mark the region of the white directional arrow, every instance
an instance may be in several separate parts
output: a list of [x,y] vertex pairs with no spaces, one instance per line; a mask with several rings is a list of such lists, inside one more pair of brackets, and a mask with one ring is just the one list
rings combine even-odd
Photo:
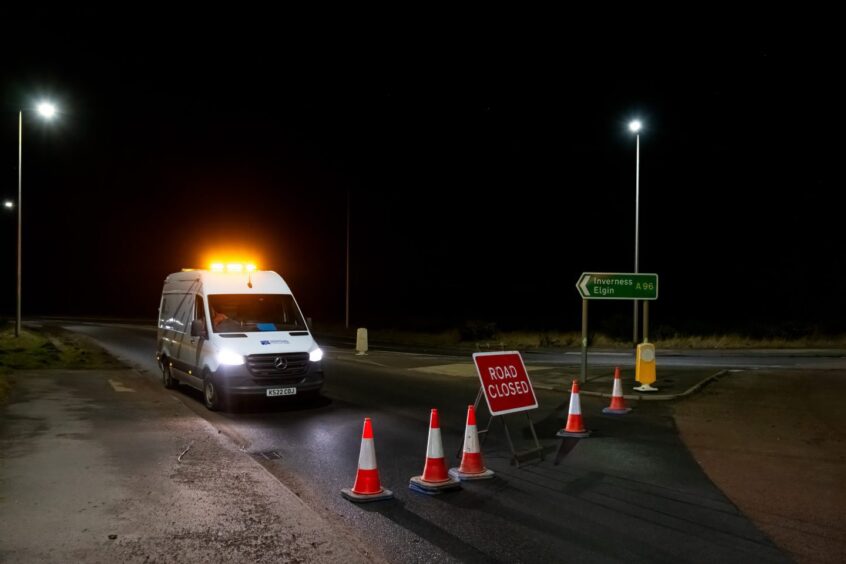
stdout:
[[579,283],[579,287],[581,291],[583,296],[586,297],[590,296],[590,293],[587,288],[587,285],[591,275],[584,275]]

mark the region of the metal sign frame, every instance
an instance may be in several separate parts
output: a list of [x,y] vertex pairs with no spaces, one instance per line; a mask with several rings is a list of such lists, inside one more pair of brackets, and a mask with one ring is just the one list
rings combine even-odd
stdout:
[[[485,397],[489,418],[485,428],[477,431],[483,445],[494,419],[500,416],[513,461],[517,468],[529,457],[544,460],[543,448],[540,444],[532,421],[529,415],[529,411],[538,407],[538,401],[527,370],[519,351],[498,351],[500,352],[473,353],[474,365],[480,380],[480,387],[474,402],[474,410],[478,413],[482,397]],[[534,405],[505,410],[494,413],[491,408],[489,399],[484,389],[485,381],[481,374],[476,360],[476,356],[484,356],[505,355],[508,354],[516,354],[526,378]],[[505,416],[504,415],[525,412],[535,446],[526,450],[520,451],[516,450]],[[460,449],[457,457],[461,455]]]
[[[484,443],[493,421],[495,417],[500,417],[505,431],[506,437],[512,456],[512,460],[518,469],[521,465],[521,459],[525,459],[531,455],[535,455],[540,461],[544,460],[543,448],[540,444],[532,421],[529,415],[528,410],[524,410],[535,445],[535,447],[518,452],[515,447],[504,415],[490,415],[488,422],[484,429],[476,431],[480,438],[480,445]],[[484,394],[481,385],[474,402],[474,408],[478,417],[479,406],[481,399]],[[457,452],[457,458],[461,458],[463,447]]]

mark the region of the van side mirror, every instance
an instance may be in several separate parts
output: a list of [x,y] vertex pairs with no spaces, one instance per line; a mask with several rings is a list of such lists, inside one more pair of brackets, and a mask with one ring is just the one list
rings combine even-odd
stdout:
[[207,338],[207,334],[204,322],[204,320],[200,319],[194,319],[191,324],[191,336],[196,337]]

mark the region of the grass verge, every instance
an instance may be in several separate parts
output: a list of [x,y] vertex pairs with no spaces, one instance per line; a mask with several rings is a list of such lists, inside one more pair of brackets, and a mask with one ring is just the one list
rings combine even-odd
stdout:
[[19,337],[15,337],[13,327],[9,326],[0,330],[0,404],[6,400],[11,390],[10,374],[16,370],[47,368],[80,369],[119,368],[123,366],[103,349],[81,335],[66,331],[58,327],[45,326],[35,329],[23,328]]
[[[580,348],[581,344],[581,332],[541,331],[493,331],[489,334],[470,339],[458,329],[430,332],[371,328],[368,332],[369,341],[376,342],[437,348],[438,347],[480,350],[531,350]],[[659,350],[676,349],[846,349],[846,335],[832,336],[810,335],[806,337],[790,339],[778,338],[754,338],[736,334],[714,335],[683,335],[679,334],[650,340]],[[591,332],[589,343],[590,347],[631,349],[631,341],[615,339],[604,334]],[[355,338],[355,329],[346,330],[341,327],[320,327],[317,332],[330,336]]]

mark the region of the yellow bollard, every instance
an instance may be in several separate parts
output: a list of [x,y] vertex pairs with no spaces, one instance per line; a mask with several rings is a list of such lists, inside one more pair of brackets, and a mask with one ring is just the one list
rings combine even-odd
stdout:
[[656,372],[655,349],[654,345],[650,343],[642,343],[637,346],[636,355],[636,380],[642,385],[634,388],[634,390],[644,392],[652,392],[659,390],[651,386],[656,380]]

